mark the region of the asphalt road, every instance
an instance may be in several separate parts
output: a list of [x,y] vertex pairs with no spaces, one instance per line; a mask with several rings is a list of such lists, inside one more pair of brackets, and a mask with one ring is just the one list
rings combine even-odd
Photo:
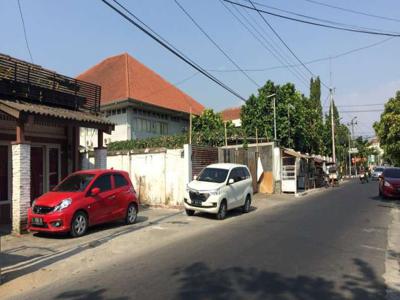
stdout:
[[[270,209],[257,209],[246,215],[236,215],[209,231],[180,240],[155,250],[133,260],[127,252],[125,259],[95,274],[83,274],[78,277],[69,276],[55,287],[44,288],[24,296],[30,299],[194,299],[300,299],[336,299],[378,300],[385,299],[385,289],[383,278],[390,208],[390,204],[378,200],[376,183],[360,184],[355,181],[303,198],[294,198],[289,204]],[[105,256],[105,260],[113,259]]]

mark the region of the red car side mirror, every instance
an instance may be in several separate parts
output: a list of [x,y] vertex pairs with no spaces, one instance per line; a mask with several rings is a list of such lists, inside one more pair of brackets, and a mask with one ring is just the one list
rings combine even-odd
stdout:
[[91,192],[91,196],[95,196],[99,194],[100,192],[100,188],[96,187],[92,189]]

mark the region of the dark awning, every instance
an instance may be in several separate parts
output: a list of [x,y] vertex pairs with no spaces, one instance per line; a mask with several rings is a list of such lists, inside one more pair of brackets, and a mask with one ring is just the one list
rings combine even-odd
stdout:
[[40,119],[44,119],[61,122],[66,125],[70,124],[73,120],[73,125],[98,129],[103,131],[109,133],[114,129],[114,124],[100,115],[97,115],[90,112],[79,111],[33,103],[18,101],[0,100],[0,110],[8,115],[17,119],[27,120],[29,116],[39,117]]

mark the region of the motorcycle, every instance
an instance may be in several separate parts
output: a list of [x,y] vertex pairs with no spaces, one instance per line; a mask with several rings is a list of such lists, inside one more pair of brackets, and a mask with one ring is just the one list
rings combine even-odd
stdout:
[[359,179],[360,177],[360,180],[361,184],[368,183],[368,177],[366,173],[361,173]]

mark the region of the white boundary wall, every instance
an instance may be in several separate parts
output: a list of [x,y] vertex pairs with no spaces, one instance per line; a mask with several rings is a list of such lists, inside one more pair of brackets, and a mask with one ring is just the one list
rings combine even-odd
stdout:
[[[138,194],[141,203],[156,206],[161,206],[172,207],[183,206],[183,200],[186,186],[191,177],[191,146],[185,145],[183,149],[163,150],[160,152],[135,154],[131,153],[113,154],[108,154],[107,159],[107,168],[112,168],[115,170],[123,170],[129,173],[132,182]],[[94,168],[94,158],[83,155],[82,166],[83,169],[90,169]]]

